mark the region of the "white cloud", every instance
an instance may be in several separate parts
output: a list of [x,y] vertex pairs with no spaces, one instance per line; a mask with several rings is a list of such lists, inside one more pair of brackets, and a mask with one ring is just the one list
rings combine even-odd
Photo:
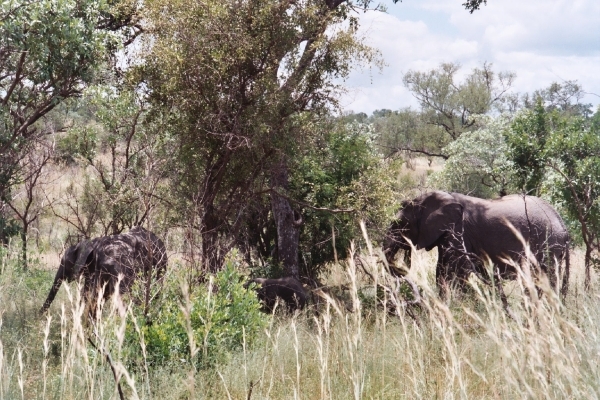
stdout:
[[[381,73],[374,71],[355,71],[346,83],[350,89],[341,101],[346,110],[371,112],[379,108],[396,109],[417,104],[402,84],[402,75],[409,70],[426,70],[436,67],[442,62],[459,62],[466,71],[487,61],[493,63],[496,71],[514,71],[518,75],[513,89],[518,92],[527,92],[546,87],[554,81],[577,80],[587,92],[600,93],[600,0],[547,1],[543,0],[489,0],[488,5],[471,15],[461,5],[462,1],[432,0],[406,0],[402,3],[387,5],[389,14],[371,12],[361,16],[362,28],[368,43],[381,51],[387,65]],[[600,105],[600,97],[589,95],[582,101]]]

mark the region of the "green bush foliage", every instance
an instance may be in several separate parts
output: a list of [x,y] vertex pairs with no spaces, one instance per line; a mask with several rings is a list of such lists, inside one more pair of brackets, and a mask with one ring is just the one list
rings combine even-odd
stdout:
[[56,151],[55,160],[67,164],[73,164],[80,158],[89,159],[93,159],[96,155],[97,150],[98,134],[97,130],[93,127],[89,126],[76,126],[68,131],[66,135],[58,138],[56,145]]
[[[515,183],[517,187],[530,194],[540,195],[539,190],[543,181],[546,164],[546,152],[545,150],[546,142],[552,130],[552,121],[549,114],[546,112],[542,103],[538,101],[532,110],[525,110],[517,115],[511,125],[510,129],[505,132],[506,140],[508,147],[508,157],[513,161],[516,168]],[[558,115],[554,113],[554,118]]]
[[516,188],[513,183],[515,172],[515,165],[508,155],[508,146],[505,140],[505,132],[510,128],[510,120],[506,115],[495,118],[487,116],[477,116],[478,129],[464,133],[457,139],[443,149],[444,153],[449,155],[443,170],[431,175],[429,179],[430,184],[440,189],[468,194],[484,198],[490,198],[515,192]]
[[[152,322],[143,323],[140,329],[146,350],[148,364],[154,366],[166,366],[174,368],[182,364],[192,364],[198,368],[205,368],[227,360],[228,355],[239,350],[244,346],[251,346],[258,335],[267,325],[267,316],[260,311],[260,304],[254,292],[243,287],[244,279],[237,270],[233,262],[228,261],[223,269],[214,276],[209,276],[206,283],[197,287],[195,291],[187,296],[185,288],[181,294],[173,288],[167,290],[160,309],[156,311]],[[133,323],[128,321],[127,339],[131,362],[142,366],[144,361],[141,357],[139,334]]]
[[306,207],[303,212],[304,222],[300,238],[301,263],[307,270],[305,275],[316,276],[322,266],[335,260],[335,252],[340,260],[347,257],[350,241],[362,237],[358,222],[359,218],[366,221],[367,225],[375,228],[374,237],[387,222],[387,218],[395,208],[395,195],[398,189],[397,175],[400,164],[383,160],[377,149],[375,142],[376,136],[371,125],[357,122],[337,124],[324,136],[324,140],[310,152],[304,155],[299,161],[292,178],[292,192],[295,197],[315,206],[315,208]]

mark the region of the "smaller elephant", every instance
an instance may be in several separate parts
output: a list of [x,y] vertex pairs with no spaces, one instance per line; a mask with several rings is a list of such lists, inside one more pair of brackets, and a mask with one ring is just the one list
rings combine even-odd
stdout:
[[263,303],[265,311],[273,312],[277,299],[280,298],[286,305],[290,312],[305,308],[307,301],[307,295],[302,284],[296,279],[292,277],[285,277],[276,279],[260,278],[255,278],[247,282],[245,286],[247,288],[251,283],[255,283],[259,286],[255,289],[258,297]]
[[[63,281],[71,282],[83,276],[82,300],[88,305],[95,304],[100,290],[104,290],[103,299],[108,299],[116,290],[118,285],[120,294],[128,292],[137,279],[143,279],[148,290],[153,278],[157,281],[161,281],[166,270],[167,260],[166,248],[162,240],[153,233],[141,227],[135,227],[128,232],[121,234],[96,238],[82,241],[68,248],[62,258],[50,292],[40,311],[43,313],[47,311],[55,297]],[[95,307],[91,306],[90,315],[95,316]],[[146,289],[146,303],[147,305],[149,291]]]

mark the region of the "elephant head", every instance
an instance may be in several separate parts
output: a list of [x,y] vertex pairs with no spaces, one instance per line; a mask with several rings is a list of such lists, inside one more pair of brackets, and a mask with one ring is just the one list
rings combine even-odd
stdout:
[[94,253],[94,241],[86,240],[69,247],[65,252],[62,258],[52,286],[47,298],[42,307],[40,312],[44,313],[49,308],[57,293],[63,281],[71,282],[79,278],[86,270],[88,265],[93,261]]
[[461,230],[462,226],[463,206],[456,201],[451,194],[440,192],[432,192],[420,196],[412,200],[403,202],[400,210],[388,229],[383,246],[383,251],[390,267],[390,271],[395,275],[405,275],[405,272],[395,266],[394,259],[397,252],[403,249],[405,256],[405,262],[410,268],[410,256],[411,244],[418,249],[425,249],[429,251],[448,235]]

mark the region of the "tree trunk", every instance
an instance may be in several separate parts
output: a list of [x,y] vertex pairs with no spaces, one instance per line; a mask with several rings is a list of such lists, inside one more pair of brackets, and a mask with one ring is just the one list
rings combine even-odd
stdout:
[[588,243],[586,243],[586,248],[584,261],[585,267],[585,273],[584,288],[589,291],[591,286],[591,270],[590,272],[592,262],[592,258],[591,254],[593,249],[591,245],[588,245]]
[[277,235],[277,248],[278,260],[283,266],[287,277],[288,275],[298,279],[299,275],[298,255],[299,243],[300,227],[302,223],[302,217],[297,211],[293,210],[288,199],[277,194],[278,193],[285,194],[288,188],[289,182],[288,170],[284,160],[281,160],[271,173],[271,204],[273,214],[276,225]]
[[23,269],[26,270],[28,269],[27,248],[27,232],[28,228],[27,225],[24,225],[22,231],[21,229],[22,250],[22,255]]
[[219,240],[219,219],[214,210],[214,206],[208,206],[205,211],[201,230],[202,250],[202,256],[204,267],[209,272],[214,274],[221,269],[223,262],[223,254]]

